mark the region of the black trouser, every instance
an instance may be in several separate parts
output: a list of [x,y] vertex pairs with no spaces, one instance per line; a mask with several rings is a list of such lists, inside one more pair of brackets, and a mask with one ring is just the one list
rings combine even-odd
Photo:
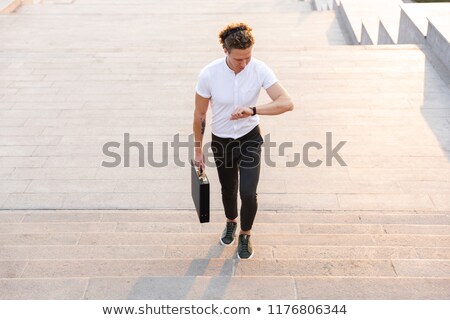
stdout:
[[238,172],[240,176],[239,191],[241,199],[241,210],[240,214],[241,226],[241,230],[246,231],[251,230],[257,210],[257,187],[259,179],[260,171],[261,145],[263,142],[260,132],[259,126],[257,126],[245,135],[237,139],[227,138],[221,138],[212,134],[212,140],[211,147],[213,151],[215,161],[221,186],[222,198],[226,217],[231,220],[236,219],[238,215],[237,206]]

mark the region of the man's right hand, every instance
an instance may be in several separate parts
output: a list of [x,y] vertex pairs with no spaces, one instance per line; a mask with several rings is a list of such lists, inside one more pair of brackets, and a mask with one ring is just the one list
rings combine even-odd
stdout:
[[196,166],[200,168],[201,167],[203,172],[204,170],[205,172],[205,165],[204,161],[203,152],[196,152],[195,155],[195,159],[194,161]]

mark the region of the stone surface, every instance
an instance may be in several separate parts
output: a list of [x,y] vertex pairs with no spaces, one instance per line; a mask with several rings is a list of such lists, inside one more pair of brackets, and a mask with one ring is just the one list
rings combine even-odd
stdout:
[[[448,155],[442,152],[450,143],[443,132],[448,115],[444,112],[436,113],[434,108],[443,108],[449,96],[448,89],[419,50],[413,47],[371,49],[367,47],[347,47],[333,11],[313,12],[308,3],[287,0],[280,2],[266,1],[256,6],[250,3],[243,8],[235,0],[226,5],[215,2],[206,6],[200,1],[191,2],[190,6],[170,4],[109,5],[106,10],[101,2],[74,2],[65,6],[46,4],[24,6],[7,18],[15,23],[16,28],[0,35],[5,46],[0,58],[5,67],[0,74],[1,103],[9,108],[1,110],[0,169],[14,169],[0,178],[13,181],[25,180],[30,182],[25,191],[22,185],[4,187],[7,198],[1,202],[4,209],[96,209],[160,209],[165,208],[192,209],[189,191],[187,168],[176,168],[169,151],[169,166],[165,168],[137,168],[137,161],[131,161],[132,168],[102,168],[102,145],[108,141],[121,141],[126,131],[138,141],[154,141],[160,158],[161,142],[168,141],[178,132],[184,140],[191,133],[192,91],[198,71],[208,62],[222,55],[214,32],[234,16],[233,12],[239,8],[239,18],[246,20],[253,26],[257,42],[254,55],[271,66],[298,106],[292,114],[275,117],[263,117],[262,129],[278,141],[292,141],[295,147],[282,156],[272,152],[277,168],[264,165],[260,186],[260,209],[265,210],[333,210],[350,208],[373,209],[385,204],[388,209],[411,209],[444,210],[448,207],[444,201],[428,199],[425,191],[398,187],[401,181],[443,175],[426,170],[418,173],[415,169],[424,167],[424,156],[431,156],[440,170],[448,170]],[[304,163],[292,168],[286,166],[309,140],[324,144],[326,131],[333,132],[334,141],[347,140],[341,155],[348,163],[348,167],[341,167],[334,161],[333,167],[307,168]],[[185,46],[196,54],[189,58],[176,49],[175,41],[162,41],[164,32],[175,36],[194,22],[200,27]],[[411,170],[392,174],[392,170],[373,175],[366,167],[375,163],[374,156],[384,158],[383,167],[398,168],[397,158]],[[50,34],[34,28],[31,35],[23,32],[38,15]],[[133,24],[126,27],[141,36],[127,37],[122,25],[124,17],[136,15]],[[156,92],[175,112],[169,115],[154,98]],[[284,36],[274,38],[266,25],[270,20]],[[176,14],[179,22],[160,30],[169,17],[168,12]],[[219,193],[216,170],[209,169],[214,192]],[[325,150],[312,150],[311,157],[323,159]],[[215,209],[221,209],[220,197],[216,195],[212,204]],[[90,14],[100,11],[102,18],[92,21]],[[197,22],[192,14],[210,13]],[[52,27],[59,25],[64,16],[65,30]],[[187,153],[183,149],[180,156],[187,161]],[[150,23],[144,18],[151,13],[153,18]],[[222,7],[228,14],[217,15]],[[261,103],[268,100],[262,92]],[[103,32],[105,24],[113,28]],[[354,171],[357,165],[365,170]],[[408,99],[414,99],[414,109]],[[96,25],[93,33],[90,22]],[[109,22],[117,18],[117,25]],[[388,141],[380,147],[379,141]]]
[[284,260],[280,259],[268,261],[259,261],[257,259],[237,263],[235,273],[237,275],[258,275],[271,276],[275,275],[280,276],[366,276],[395,276],[395,272],[390,261],[386,260],[324,260]]
[[191,260],[183,259],[151,259],[149,260],[53,260],[51,264],[44,260],[38,261],[29,261],[21,276],[23,278],[59,278],[117,276],[121,277],[130,276],[231,276],[233,273],[233,260],[227,259],[195,259]]
[[439,279],[396,278],[350,278],[349,277],[332,279],[326,278],[310,278],[304,279],[300,278],[296,278],[297,291],[299,299],[351,299],[398,300],[405,300],[405,292],[409,292],[407,299],[423,299],[427,300],[436,299],[440,299],[447,300],[450,296],[450,281],[448,278],[443,280]]
[[[39,5],[27,5],[0,20],[0,55],[0,299],[449,299],[450,219],[450,114],[448,108],[450,89],[420,48],[414,45],[390,46],[349,46],[333,11],[313,12],[309,2],[293,0],[237,1],[152,1],[127,3],[98,0],[78,0],[59,5],[47,1]],[[211,182],[211,223],[199,225],[190,194],[189,167],[178,167],[173,161],[175,154],[188,161],[188,150],[167,151],[167,167],[139,167],[136,148],[129,167],[102,168],[104,142],[123,142],[125,132],[135,141],[154,143],[155,160],[162,160],[164,144],[180,133],[180,141],[187,141],[192,125],[193,95],[197,74],[205,64],[224,55],[217,41],[217,31],[230,21],[245,20],[253,27],[256,40],[254,56],[268,63],[295,101],[295,111],[278,117],[261,117],[264,141],[293,142],[284,154],[266,148],[258,194],[259,208],[252,237],[256,257],[249,261],[236,260],[236,246],[220,247],[218,238],[225,223],[216,168],[206,169]],[[332,132],[332,146],[347,141],[340,153],[347,166],[340,166],[335,159],[326,167],[326,132]],[[309,159],[324,161],[318,168],[305,165],[303,146],[312,140],[321,143],[323,149],[310,148]],[[299,152],[302,161],[293,167],[289,166]],[[270,100],[262,92],[259,104]],[[211,141],[209,127],[204,142]],[[195,32],[184,32],[197,25]]]
[[78,300],[83,298],[88,282],[86,279],[0,279],[0,295],[2,299],[13,300]]
[[[227,277],[223,276],[217,277],[200,276],[194,277],[187,276],[183,277],[151,277],[129,278],[98,278],[90,280],[84,299],[166,299],[194,299],[211,300],[234,299],[247,299],[252,296],[255,299],[296,299],[295,283],[293,278],[266,277]],[[244,287],[243,284],[249,284]]]

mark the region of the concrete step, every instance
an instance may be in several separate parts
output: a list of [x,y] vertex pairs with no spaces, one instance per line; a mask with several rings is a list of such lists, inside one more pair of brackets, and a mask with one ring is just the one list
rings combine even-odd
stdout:
[[345,27],[350,35],[353,44],[361,44],[365,45],[378,44],[379,29],[380,19],[385,22],[385,27],[396,41],[396,36],[399,32],[394,28],[399,26],[391,21],[399,21],[400,17],[400,6],[403,1],[395,0],[364,1],[354,0],[339,0],[340,4],[338,11]]
[[444,73],[443,77],[447,77],[450,72],[450,56],[449,52],[450,44],[450,23],[448,17],[450,14],[450,3],[420,3],[418,4],[403,4],[401,13],[399,37],[399,43],[413,43],[427,46],[431,51],[430,59],[434,62],[435,68],[442,69]]
[[[12,234],[0,234],[0,245],[41,245],[45,246],[52,245],[151,245],[159,244],[172,245],[182,245],[188,243],[194,245],[219,244],[218,233],[141,233],[135,232],[131,233],[119,232],[114,233],[34,233]],[[421,246],[427,246],[446,247],[450,246],[450,235],[416,235],[394,234],[302,234],[284,233],[282,234],[266,234],[254,235],[253,240],[254,244],[263,245],[280,245],[347,246],[357,244],[361,246],[404,246],[413,247],[420,243]]]
[[400,25],[400,14],[401,10],[399,5],[398,7],[392,8],[389,14],[384,14],[379,16],[378,42],[378,45],[390,45],[398,43],[398,37]]
[[210,259],[187,259],[93,260],[60,260],[0,261],[0,278],[70,278],[115,277],[175,276],[303,276],[313,276],[388,277],[448,278],[450,270],[450,260],[432,259],[325,259],[259,259],[255,258],[245,261],[234,259],[208,258]]
[[[213,222],[205,224],[201,224],[197,222],[171,222],[171,219],[167,218],[167,222],[76,222],[50,223],[46,222],[34,223],[0,223],[0,234],[28,234],[51,233],[76,233],[80,232],[85,233],[113,233],[117,232],[138,233],[149,233],[153,232],[162,233],[220,233],[224,227],[224,222]],[[411,234],[434,235],[446,235],[450,234],[450,225],[433,225],[377,224],[365,224],[361,223],[357,224],[334,224],[330,223],[326,224],[315,223],[311,224],[301,223],[269,223],[255,222],[253,230],[259,234],[294,233],[307,234]]]
[[[331,299],[335,300],[346,299],[446,299],[450,296],[450,279],[398,277],[296,277],[218,276],[214,277],[208,276],[158,277],[145,276],[143,277],[99,277],[88,279],[83,278],[7,279],[0,279],[0,295],[6,299],[99,299],[112,300],[135,299],[161,299],[165,300],[190,299],[218,300],[229,299],[246,299],[250,296],[256,299],[268,300],[275,299],[287,300],[308,299],[318,300],[323,299]],[[246,286],[246,290],[242,290],[244,284],[252,284]]]
[[332,0],[312,0],[311,4],[312,4],[313,9],[319,11],[326,11],[333,10],[334,5],[334,1]]
[[450,46],[450,26],[448,18],[450,11],[450,5],[445,3],[404,3],[400,1],[390,1],[384,0],[376,1],[338,0],[337,12],[342,24],[349,36],[349,41],[353,44],[371,45],[378,44],[408,44],[412,43],[429,48],[426,52],[429,59],[445,81],[449,82],[449,66],[450,57],[448,53]]
[[[416,43],[418,44],[425,43],[425,38],[427,34],[429,21],[431,19],[448,20],[444,17],[450,13],[450,4],[446,3],[406,3],[401,5],[402,13],[400,24],[399,43]],[[442,31],[448,34],[448,28],[446,28],[444,23]]]
[[[388,225],[392,224],[419,225],[450,225],[450,217],[449,212],[420,212],[383,210],[365,211],[322,211],[276,212],[259,211],[256,218],[256,222],[276,224],[282,223],[305,224],[375,224]],[[0,211],[0,223],[80,223],[86,227],[91,223],[143,223],[147,222],[156,223],[163,223],[177,221],[177,223],[197,223],[197,217],[195,211],[171,210],[166,211],[150,210],[135,211],[131,210],[112,211],[90,210],[67,211],[61,210],[49,210],[19,211]],[[221,223],[224,219],[224,213],[215,211],[211,213],[211,223]]]
[[[206,245],[166,245],[161,243],[153,245],[54,245],[47,246],[33,245],[3,245],[0,254],[0,261],[65,260],[138,260],[143,259],[147,260],[154,259],[200,259],[219,258],[226,259],[235,258],[236,246]],[[316,246],[306,245],[262,245],[254,244],[258,259],[298,259],[302,260],[317,259],[433,259],[450,260],[450,247],[412,247],[390,246],[338,246],[320,245]]]

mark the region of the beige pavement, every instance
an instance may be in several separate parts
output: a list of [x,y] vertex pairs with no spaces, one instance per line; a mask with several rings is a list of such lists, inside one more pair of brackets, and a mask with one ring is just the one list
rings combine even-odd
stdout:
[[[0,16],[0,125],[0,297],[6,299],[223,299],[321,299],[325,298],[400,299],[446,299],[450,297],[450,108],[450,89],[417,46],[347,46],[334,11],[312,11],[310,3],[295,0],[235,1],[121,1],[77,0],[70,3],[25,5],[13,14]],[[262,117],[263,134],[270,134],[271,142],[293,142],[283,155],[272,148],[270,158],[277,166],[264,165],[259,190],[260,212],[256,219],[254,242],[257,251],[254,261],[235,261],[233,248],[220,248],[217,238],[223,223],[218,179],[214,167],[208,169],[212,187],[212,223],[198,225],[190,196],[189,168],[175,166],[173,149],[169,151],[169,166],[139,168],[136,149],[130,167],[103,168],[102,146],[109,141],[123,142],[125,132],[135,141],[155,143],[155,161],[162,160],[162,142],[170,142],[177,133],[183,142],[191,132],[194,88],[198,71],[211,60],[222,56],[216,32],[229,21],[246,20],[254,29],[256,40],[254,55],[271,66],[296,103],[296,111],[277,117]],[[324,160],[319,167],[308,167],[304,161],[293,167],[288,166],[311,140],[322,144],[322,150],[310,149],[310,161]],[[339,153],[347,165],[342,167],[334,158],[331,166],[325,166],[327,131],[332,133],[332,146],[347,141]],[[179,156],[187,163],[188,153],[182,149]],[[248,291],[236,290],[249,280]],[[262,92],[261,103],[269,98]]]

